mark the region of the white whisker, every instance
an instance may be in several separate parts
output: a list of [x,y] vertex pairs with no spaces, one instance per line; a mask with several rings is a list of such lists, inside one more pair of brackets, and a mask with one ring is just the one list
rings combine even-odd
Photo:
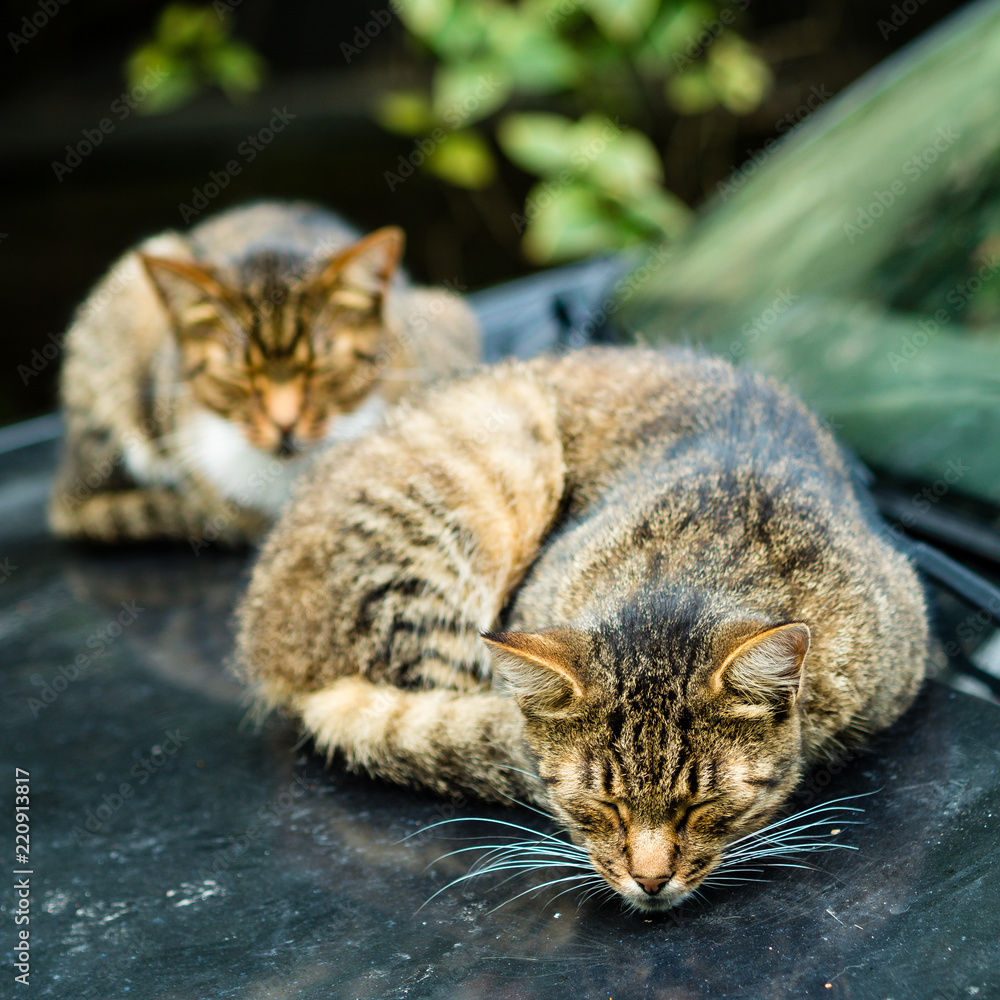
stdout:
[[559,835],[544,833],[516,823],[487,817],[460,817],[439,821],[424,827],[403,839],[400,843],[417,835],[439,827],[457,823],[472,822],[490,823],[496,825],[518,830],[523,833],[549,840],[556,841],[561,844],[573,846]]
[[[457,848],[438,857],[431,864],[471,852],[480,852],[466,873],[450,881],[427,899],[420,909],[443,892],[469,880],[482,876],[503,876],[500,886],[521,876],[570,871],[531,886],[503,902],[500,906],[551,886],[566,884],[552,899],[575,890],[583,890],[579,906],[594,898],[602,900],[621,895],[594,867],[588,851],[570,842],[563,831],[545,833],[515,822],[488,817],[470,816],[437,821],[405,837],[404,841],[421,833],[462,823],[486,823],[502,830],[499,841],[475,843]],[[848,804],[867,795],[845,797],[817,805],[777,820],[734,841],[716,867],[700,884],[705,887],[723,888],[768,881],[764,869],[787,868],[815,871],[820,869],[808,863],[789,859],[792,855],[837,849],[859,850],[855,845],[839,843],[823,837],[820,828],[832,826],[862,825],[866,821],[849,817],[864,812],[864,808]],[[511,797],[511,801],[551,820],[546,813]]]
[[531,893],[536,892],[553,885],[568,881],[576,881],[589,878],[589,874],[574,875],[548,881],[539,885],[531,887],[505,901],[487,912],[492,913],[511,902]]
[[[610,888],[602,877],[593,872],[590,872],[587,880],[583,880],[585,885],[587,881],[595,881],[599,883],[598,888]],[[567,893],[575,890],[581,887],[575,885],[571,885],[558,893],[549,900],[550,903],[554,901]]]
[[[820,804],[778,820],[733,842],[716,868],[703,880],[702,885],[722,887],[753,881],[768,881],[745,874],[762,875],[764,868],[796,868],[806,870],[818,870],[814,865],[787,860],[791,855],[837,849],[858,850],[857,846],[823,839],[817,836],[817,828],[835,824],[839,827],[864,824],[863,820],[847,818],[843,814],[864,813],[863,807],[844,804],[875,793],[866,793],[862,795],[845,797]],[[746,867],[749,863],[757,864],[762,867]]]

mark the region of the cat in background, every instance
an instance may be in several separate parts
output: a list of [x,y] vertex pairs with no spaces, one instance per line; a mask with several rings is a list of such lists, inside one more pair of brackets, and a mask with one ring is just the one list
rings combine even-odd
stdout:
[[312,470],[265,544],[240,611],[239,660],[262,702],[297,715],[319,749],[386,779],[443,793],[534,803],[553,816],[573,838],[511,847],[497,868],[571,866],[581,886],[608,886],[637,909],[658,910],[675,905],[728,866],[814,840],[812,833],[759,834],[783,809],[807,767],[857,745],[906,710],[924,677],[928,631],[922,588],[908,560],[880,537],[859,499],[835,440],[799,401],[766,379],[691,353],[592,349],[555,358],[503,364],[441,388],[394,411],[383,428],[327,451]]
[[474,315],[457,296],[443,289],[413,287],[399,269],[405,239],[400,228],[386,227],[363,237],[334,215],[310,204],[261,202],[222,212],[184,233],[166,232],[144,241],[118,261],[79,310],[67,334],[60,392],[67,427],[61,462],[50,506],[50,524],[58,535],[104,542],[156,538],[241,544],[258,536],[276,515],[292,483],[321,445],[364,433],[411,387],[477,361],[481,337]]

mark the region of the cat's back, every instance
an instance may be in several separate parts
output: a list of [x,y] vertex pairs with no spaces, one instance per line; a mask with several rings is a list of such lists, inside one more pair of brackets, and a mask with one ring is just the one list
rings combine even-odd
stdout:
[[[550,554],[580,565],[590,551],[596,564],[606,563],[610,552],[621,566],[646,548],[659,552],[671,546],[670,563],[704,565],[706,559],[754,573],[761,585],[768,574],[781,576],[782,567],[831,554],[845,540],[865,538],[872,524],[840,448],[828,429],[791,393],[764,376],[694,352],[681,350],[620,352],[598,349],[560,360],[544,376],[555,388],[570,467],[576,470],[561,523],[550,537]],[[552,579],[563,579],[560,566]]]
[[638,621],[656,621],[661,632],[676,627],[686,643],[710,638],[729,617],[773,622],[806,621],[812,630],[811,671],[806,698],[809,717],[824,715],[830,725],[811,724],[807,738],[819,750],[830,733],[854,726],[887,724],[911,699],[922,676],[928,636],[922,588],[910,562],[888,542],[854,480],[841,449],[827,427],[790,392],[764,376],[688,351],[616,353],[604,350],[558,361],[546,376],[559,394],[567,442],[583,458],[579,484],[509,610],[509,628],[549,626],[621,618],[621,608],[634,605]]
[[849,478],[840,448],[818,419],[794,395],[762,375],[694,351],[682,349],[657,350],[593,348],[532,363],[555,396],[570,468],[578,469],[574,510],[583,507],[625,475],[636,479],[637,497],[648,495],[668,462],[680,469],[686,462],[702,470],[756,470],[761,475],[801,479],[807,475],[823,477],[831,488],[840,488]]

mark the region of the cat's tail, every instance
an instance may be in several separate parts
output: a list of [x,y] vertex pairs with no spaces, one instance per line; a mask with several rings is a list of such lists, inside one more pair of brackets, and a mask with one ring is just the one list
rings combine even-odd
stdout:
[[488,692],[472,693],[437,689],[409,690],[373,683],[357,675],[340,678],[325,688],[297,696],[291,704],[319,749],[331,757],[340,754],[348,765],[394,782],[424,788],[443,795],[466,795],[507,803],[527,799],[544,805],[544,787],[535,774],[523,746],[523,716],[512,699]]

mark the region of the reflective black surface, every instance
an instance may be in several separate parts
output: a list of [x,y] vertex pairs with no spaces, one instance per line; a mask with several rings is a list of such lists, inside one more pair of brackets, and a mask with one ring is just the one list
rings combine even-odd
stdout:
[[[766,880],[713,892],[669,915],[652,919],[554,887],[519,895],[560,872],[510,880],[482,878],[435,893],[466,872],[475,855],[440,856],[498,834],[473,821],[410,836],[441,819],[487,816],[547,829],[543,820],[526,811],[443,801],[334,771],[299,746],[294,728],[274,717],[259,728],[247,722],[242,690],[224,667],[231,648],[229,615],[246,578],[249,556],[165,546],[102,551],[64,545],[48,537],[42,516],[54,446],[41,444],[0,456],[0,636],[5,673],[0,732],[4,769],[3,830],[13,831],[13,767],[30,772],[30,988],[12,985],[16,896],[3,893],[4,996],[178,1000],[193,998],[502,998],[562,1000],[831,997],[902,1000],[1000,997],[1000,836],[1000,712],[995,706],[932,684],[896,730],[878,739],[865,756],[809,778],[800,806],[863,793],[863,825],[849,826],[834,818],[816,832],[856,850],[835,850],[802,859],[811,868],[770,868]],[[14,870],[12,832],[3,846],[7,870]]]
[[[31,995],[50,997],[556,998],[847,997],[877,1000],[1000,995],[997,871],[1000,806],[1000,713],[994,706],[934,685],[898,728],[837,774],[815,774],[801,804],[866,792],[864,825],[844,828],[834,839],[857,848],[812,856],[813,869],[774,868],[767,881],[713,893],[667,917],[650,919],[547,890],[498,906],[532,886],[531,880],[482,879],[430,896],[468,869],[468,854],[426,867],[476,834],[495,838],[487,827],[470,823],[402,840],[439,819],[486,814],[544,828],[530,813],[450,803],[324,769],[279,719],[257,728],[245,723],[241,689],[223,667],[230,648],[228,617],[246,573],[247,557],[164,547],[105,552],[66,547],[45,536],[41,513],[49,448],[42,445],[5,458],[9,471],[0,484],[4,607],[0,621],[6,669],[2,718],[5,773],[16,765],[31,772]],[[2,924],[9,973],[15,933],[8,894]],[[11,782],[2,799],[10,817]]]

